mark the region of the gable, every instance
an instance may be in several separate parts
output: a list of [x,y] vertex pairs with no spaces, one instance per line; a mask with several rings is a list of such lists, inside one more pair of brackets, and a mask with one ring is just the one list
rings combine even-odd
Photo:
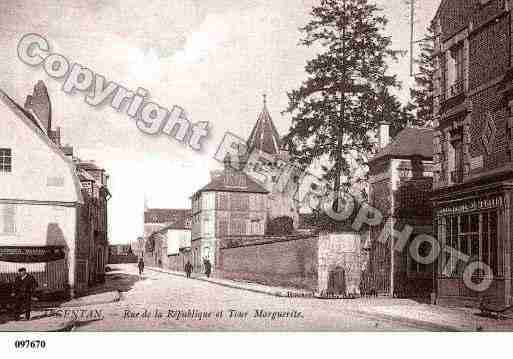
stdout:
[[12,150],[12,172],[0,172],[0,199],[23,200],[49,202],[82,203],[79,181],[72,164],[61,151],[32,121],[13,100],[0,90],[0,148],[7,148]]

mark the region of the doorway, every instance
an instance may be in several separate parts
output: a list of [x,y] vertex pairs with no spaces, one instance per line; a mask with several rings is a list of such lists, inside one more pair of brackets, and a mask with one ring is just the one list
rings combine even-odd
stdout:
[[340,267],[336,267],[329,272],[328,283],[328,293],[336,295],[346,295],[346,289],[345,270]]

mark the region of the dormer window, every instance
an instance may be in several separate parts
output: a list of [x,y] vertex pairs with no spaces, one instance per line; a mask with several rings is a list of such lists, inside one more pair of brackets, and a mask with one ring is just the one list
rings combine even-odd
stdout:
[[0,172],[11,172],[12,170],[12,154],[11,149],[4,148],[0,148]]

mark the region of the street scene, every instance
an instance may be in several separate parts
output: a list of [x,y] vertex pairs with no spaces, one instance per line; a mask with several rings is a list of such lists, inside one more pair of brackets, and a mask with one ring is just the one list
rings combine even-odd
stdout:
[[[35,329],[41,329],[44,324],[55,330],[72,331],[189,331],[216,330],[245,331],[462,331],[512,330],[513,320],[501,320],[498,327],[496,321],[478,316],[476,310],[441,308],[405,299],[373,298],[362,298],[350,300],[320,299],[312,297],[310,293],[243,282],[216,280],[208,281],[204,276],[188,279],[183,273],[146,269],[140,277],[136,265],[118,265],[107,277],[106,285],[94,293],[77,300],[61,303],[35,303],[34,320],[30,325]],[[14,326],[2,323],[0,330],[19,330],[22,326]],[[222,317],[215,317],[222,310]],[[155,315],[156,311],[161,313],[161,317]],[[146,310],[150,315],[144,316]]]
[[513,331],[513,311],[513,0],[326,0],[150,1],[143,6],[137,1],[23,1],[0,4],[4,78],[0,88],[0,332],[147,332],[229,331],[452,332]]

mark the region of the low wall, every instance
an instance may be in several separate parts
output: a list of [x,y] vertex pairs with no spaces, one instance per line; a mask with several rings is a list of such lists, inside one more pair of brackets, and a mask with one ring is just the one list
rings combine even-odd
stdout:
[[291,238],[285,237],[271,237],[268,242],[261,240],[257,243],[246,243],[240,246],[219,249],[219,262],[214,275],[230,279],[246,280],[273,286],[281,286],[312,290],[317,290],[318,246],[318,237]]
[[139,258],[135,255],[109,255],[109,258],[108,263],[110,264],[114,264],[133,263],[137,263]]

